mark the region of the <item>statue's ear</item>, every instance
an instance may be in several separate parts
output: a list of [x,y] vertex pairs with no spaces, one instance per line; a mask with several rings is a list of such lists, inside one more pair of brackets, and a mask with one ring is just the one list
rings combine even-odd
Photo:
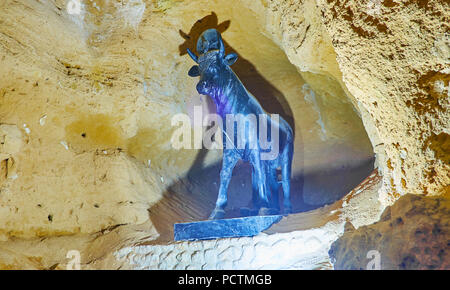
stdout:
[[225,63],[230,66],[231,65],[235,63],[237,61],[238,57],[236,53],[231,53],[225,56]]
[[193,65],[195,66],[192,66],[188,73],[189,76],[192,77],[196,77],[200,75],[199,66],[197,65]]

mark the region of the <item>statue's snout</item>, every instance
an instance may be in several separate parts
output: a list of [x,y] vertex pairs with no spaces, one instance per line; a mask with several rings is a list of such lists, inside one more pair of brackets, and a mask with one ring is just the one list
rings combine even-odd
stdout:
[[202,81],[202,80],[197,84],[196,88],[199,94],[208,94],[207,84],[206,81]]

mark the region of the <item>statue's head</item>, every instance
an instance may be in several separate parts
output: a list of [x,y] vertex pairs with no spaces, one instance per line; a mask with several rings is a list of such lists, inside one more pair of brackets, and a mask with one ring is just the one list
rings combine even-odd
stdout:
[[188,73],[189,76],[194,77],[200,76],[200,80],[197,86],[197,91],[201,94],[208,95],[212,95],[223,82],[222,82],[227,76],[228,67],[236,62],[238,57],[236,53],[231,53],[225,56],[225,49],[223,41],[219,32],[215,29],[208,29],[202,33],[197,42],[197,52],[199,52],[199,56],[195,55],[191,50],[187,49],[187,51],[190,56],[197,64],[197,65],[192,66]]

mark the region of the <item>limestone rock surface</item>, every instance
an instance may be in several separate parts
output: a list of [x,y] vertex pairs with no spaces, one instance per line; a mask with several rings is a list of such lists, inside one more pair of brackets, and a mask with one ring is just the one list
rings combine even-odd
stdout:
[[335,242],[331,246],[330,253],[335,269],[373,269],[371,261],[375,259],[370,252],[377,251],[380,269],[431,269],[450,270],[449,244],[450,230],[450,202],[448,197],[426,197],[408,194],[402,197],[392,206],[387,208],[381,216],[380,221],[370,225],[360,227],[356,230],[353,228],[347,231]]
[[[0,202],[0,268],[64,268],[67,249],[79,249],[85,258],[85,267],[120,267],[112,254],[121,247],[158,239],[167,242],[173,223],[203,219],[214,206],[221,156],[220,150],[175,150],[170,144],[175,127],[170,124],[173,116],[183,112],[191,117],[195,106],[201,106],[205,113],[215,111],[212,103],[195,91],[196,80],[186,75],[193,62],[186,54],[186,48],[193,48],[196,38],[205,28],[217,28],[223,35],[227,52],[236,51],[240,58],[233,68],[247,87],[270,113],[279,113],[295,127],[295,152],[293,170],[293,198],[298,211],[312,210],[329,203],[352,208],[351,221],[356,228],[376,220],[380,210],[407,194],[430,196],[445,195],[450,189],[450,113],[450,76],[449,2],[444,0],[411,1],[407,0],[234,0],[230,1],[134,0],[83,0],[80,13],[69,13],[66,0],[6,0],[0,2]],[[406,219],[402,212],[409,202],[429,213],[430,224],[423,229],[433,232],[432,223],[445,230],[446,206],[429,204],[439,200],[407,196],[398,211],[409,231],[390,231],[398,237],[416,239],[412,223],[424,215],[412,210]],[[230,187],[231,212],[249,201],[251,183],[247,168],[240,166]],[[375,196],[356,194],[354,187],[373,171],[373,159],[382,184]],[[426,246],[407,266],[446,267],[444,263],[425,262]],[[358,200],[362,195],[377,198],[380,203]],[[399,266],[397,256],[391,256],[390,267]],[[285,227],[295,230],[301,225],[294,223]],[[367,233],[367,241],[375,240],[377,233],[374,237]],[[356,199],[342,198],[348,192]]]

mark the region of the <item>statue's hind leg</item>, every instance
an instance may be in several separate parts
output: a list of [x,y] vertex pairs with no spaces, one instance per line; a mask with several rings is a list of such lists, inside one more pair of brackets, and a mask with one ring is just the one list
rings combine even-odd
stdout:
[[258,190],[258,204],[259,210],[258,215],[268,215],[277,214],[270,207],[270,203],[269,199],[270,195],[270,189],[268,179],[270,180],[272,174],[268,171],[267,164],[261,160],[260,156],[260,152],[255,150],[251,156],[251,162],[254,168],[254,176],[256,177],[256,181]]
[[278,214],[280,210],[279,199],[279,192],[280,184],[278,180],[277,170],[275,168],[271,168],[271,172],[268,175],[267,179],[269,184],[270,192],[270,199],[269,197],[270,209],[271,209]]
[[259,211],[259,215],[275,215],[279,214],[280,210],[279,204],[278,195],[279,188],[280,186],[278,182],[276,169],[270,168],[268,168],[266,172],[266,186],[269,191],[268,194],[268,206],[266,207],[262,207]]
[[258,214],[258,211],[260,207],[260,204],[258,190],[258,181],[255,172],[254,166],[252,164],[252,198],[251,203],[248,207],[244,207],[240,209],[241,216],[253,216]]
[[282,157],[282,182],[283,194],[284,214],[288,214],[292,213],[292,207],[290,199],[290,184],[291,172],[293,152],[293,145],[291,142],[284,151]]
[[240,157],[231,150],[223,150],[223,159],[222,168],[220,174],[220,184],[218,197],[216,202],[216,206],[208,219],[220,219],[224,217],[225,213],[224,209],[227,203],[227,193],[228,187],[232,174],[232,172],[236,164]]

